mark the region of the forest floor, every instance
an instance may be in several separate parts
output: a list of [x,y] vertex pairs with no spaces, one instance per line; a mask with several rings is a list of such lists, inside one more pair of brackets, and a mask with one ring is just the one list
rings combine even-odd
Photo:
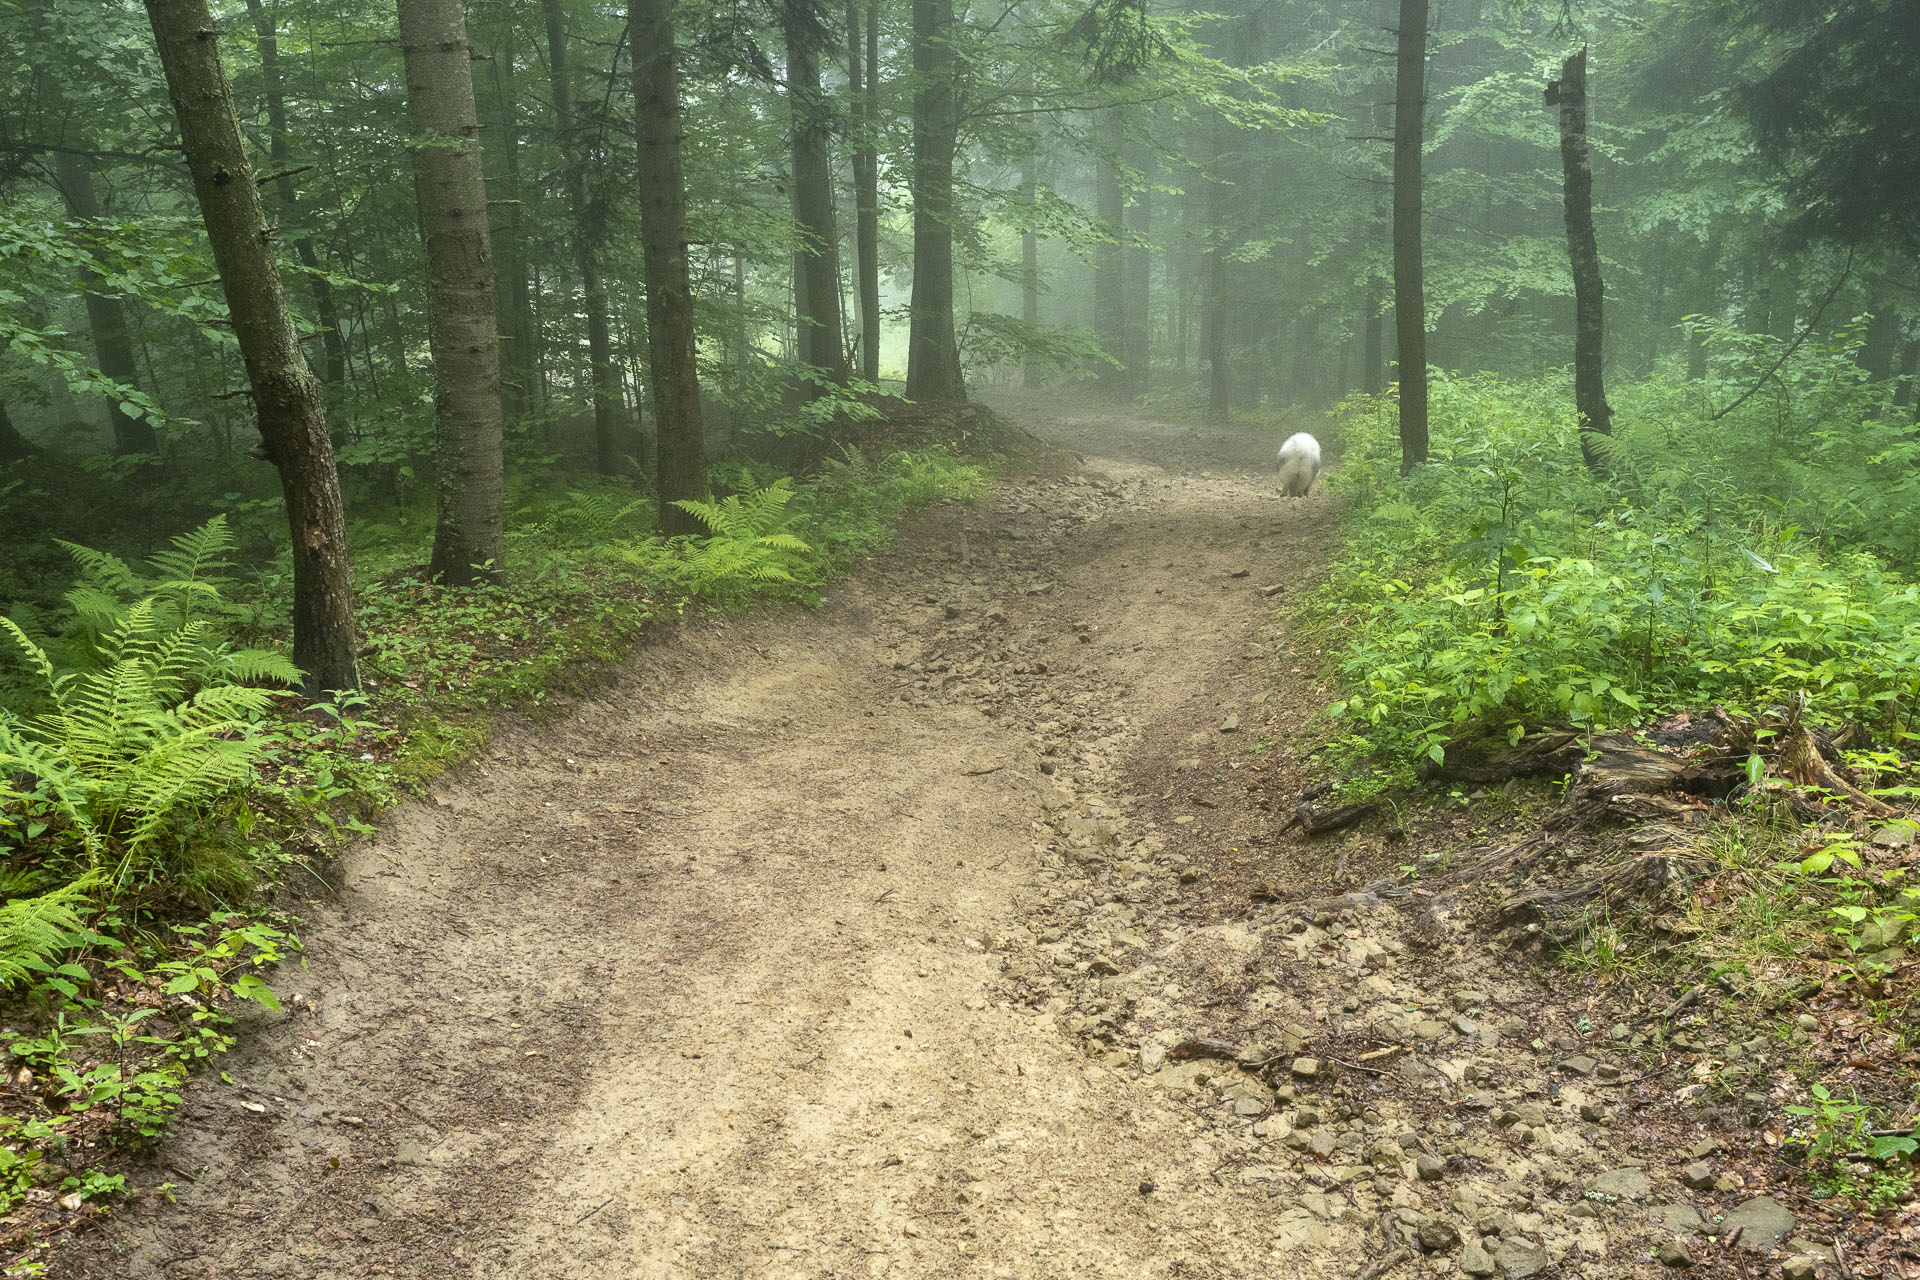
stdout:
[[279,974],[286,1014],[261,1014],[219,1079],[199,1080],[143,1185],[172,1181],[172,1197],[145,1194],[53,1268],[61,1276],[347,1280],[362,1277],[1158,1277],[1655,1274],[1684,1240],[1696,1274],[1779,1274],[1748,1249],[1785,1239],[1793,1219],[1718,1163],[1707,1131],[1623,1096],[1645,1068],[1567,1001],[1566,983],[1450,918],[1416,917],[1389,903],[1298,906],[1304,898],[1387,874],[1406,853],[1377,841],[1278,833],[1308,775],[1297,734],[1327,694],[1289,653],[1285,601],[1311,583],[1336,522],[1334,499],[1278,497],[1268,437],[1055,411],[1024,423],[1085,461],[998,486],[987,508],[945,503],[911,526],[896,549],[831,587],[824,609],[688,622],[550,723],[502,726],[482,758],[399,811],[335,866],[337,897],[308,904],[308,967]]

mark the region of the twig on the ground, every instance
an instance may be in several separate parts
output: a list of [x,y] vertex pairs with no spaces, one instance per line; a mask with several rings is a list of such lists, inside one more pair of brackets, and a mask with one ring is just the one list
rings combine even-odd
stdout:
[[1659,1014],[1659,1020],[1669,1020],[1700,998],[1709,984],[1703,981],[1697,984],[1681,995]]
[[983,769],[963,771],[962,776],[973,777],[984,776],[998,772],[1006,767],[1003,765],[997,765]]
[[612,1202],[614,1196],[609,1196],[593,1208],[576,1220],[576,1225],[580,1225],[603,1209]]
[[877,905],[886,902],[897,890],[893,888],[889,888],[873,901]]

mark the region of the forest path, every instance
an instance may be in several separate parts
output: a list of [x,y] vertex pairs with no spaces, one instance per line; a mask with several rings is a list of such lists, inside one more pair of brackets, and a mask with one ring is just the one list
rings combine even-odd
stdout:
[[[1252,733],[1222,729],[1248,715],[1280,636],[1265,587],[1301,583],[1329,531],[1332,503],[1277,496],[1265,436],[1057,416],[1036,429],[1091,456],[1076,475],[1009,482],[983,511],[948,503],[917,523],[899,548],[836,585],[821,612],[686,624],[559,723],[515,729],[342,860],[339,897],[310,922],[310,968],[280,975],[291,1013],[268,1020],[226,1064],[235,1085],[201,1082],[161,1160],[178,1203],[141,1197],[69,1274],[217,1280],[369,1277],[1063,1277],[1353,1276],[1399,1242],[1379,1216],[1423,1183],[1353,1183],[1373,1162],[1302,1137],[1316,1118],[1221,1062],[1169,1062],[1143,1080],[1137,1051],[1113,1029],[1126,974],[1157,974],[1128,1027],[1194,1025],[1192,954],[1232,974],[1254,971],[1235,925],[1182,923],[1186,854],[1270,825],[1252,778]],[[1364,982],[1330,967],[1321,986],[1244,1004],[1261,1017],[1322,1024]],[[1215,787],[1198,822],[1144,793],[1181,772]],[[1289,1132],[1305,1175],[1268,1162]],[[1405,1123],[1368,1112],[1369,1130]]]

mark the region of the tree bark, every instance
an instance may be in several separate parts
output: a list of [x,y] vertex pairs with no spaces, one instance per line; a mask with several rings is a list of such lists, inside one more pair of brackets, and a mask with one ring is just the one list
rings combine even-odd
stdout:
[[879,126],[878,0],[869,0],[869,21],[863,53],[859,0],[848,0],[847,13],[853,171],[856,214],[855,243],[858,311],[860,326],[859,351],[859,375],[870,384],[878,381],[880,333],[878,235],[878,177],[876,132]]
[[1363,339],[1361,389],[1368,394],[1378,394],[1383,388],[1383,367],[1384,363],[1382,301],[1378,280],[1370,276],[1362,320]]
[[[86,285],[83,292],[90,337],[100,372],[116,382],[131,387],[140,385],[125,302],[100,292],[98,275],[89,268],[81,272]],[[55,172],[68,213],[76,222],[90,227],[99,221],[100,211],[88,158],[71,150],[54,153]],[[116,454],[158,456],[159,446],[154,427],[144,419],[137,419],[120,410],[118,397],[109,396],[107,408]]]
[[[1146,243],[1151,231],[1151,192],[1143,187],[1137,197],[1128,219],[1132,238],[1124,250],[1125,360],[1128,367],[1128,386],[1136,394],[1147,391],[1151,367],[1152,298],[1151,285],[1152,259]],[[1138,156],[1143,172],[1152,164],[1151,153],[1144,152]]]
[[[1021,280],[1022,319],[1030,334],[1036,329],[1039,321],[1038,254],[1038,236],[1032,221],[1037,213],[1037,146],[1031,140],[1023,157],[1019,198],[1028,218],[1028,224],[1023,230]],[[1031,358],[1023,366],[1023,386],[1030,389],[1041,387],[1045,380],[1040,369]]]
[[1611,435],[1612,410],[1606,399],[1604,383],[1604,294],[1592,217],[1592,179],[1587,140],[1587,50],[1583,49],[1563,62],[1561,78],[1547,87],[1547,103],[1559,107],[1559,129],[1564,178],[1564,213],[1575,292],[1575,397],[1583,459],[1590,470],[1602,471],[1606,464],[1605,448],[1594,437]]
[[596,470],[609,476],[621,471],[620,427],[621,392],[609,331],[608,304],[600,263],[600,246],[605,237],[606,214],[598,192],[588,190],[587,173],[588,157],[584,130],[573,112],[568,43],[561,0],[542,0],[548,49],[549,74],[563,164],[563,181],[573,222],[572,244],[582,290],[582,304],[588,336],[588,375],[593,403]]
[[11,462],[18,461],[41,453],[39,447],[22,435],[12,422],[4,401],[0,401],[0,461]]
[[436,378],[437,519],[430,574],[453,586],[504,576],[504,487],[499,359],[490,232],[471,68],[473,56],[460,0],[397,0],[416,176],[431,292],[430,342]]
[[1208,422],[1224,423],[1230,419],[1230,376],[1227,334],[1227,305],[1228,275],[1224,245],[1216,243],[1208,254],[1207,302],[1205,316],[1205,341],[1209,366],[1209,393],[1205,417]]
[[[299,226],[299,206],[292,176],[283,78],[279,67],[276,23],[260,0],[245,0],[256,33],[265,91],[269,131],[269,159],[277,175],[274,183],[283,234]],[[341,385],[347,377],[346,349],[331,285],[320,273],[320,263],[310,235],[304,229],[292,237],[293,248],[307,274],[306,279],[313,298],[325,361],[324,379],[330,384]]]
[[1871,319],[1867,327],[1859,357],[1859,365],[1872,381],[1885,381],[1893,377],[1900,334],[1899,316],[1889,299],[1882,297],[1871,300]]
[[[819,370],[828,384],[843,386],[849,376],[841,311],[838,238],[833,202],[833,177],[829,154],[831,116],[821,85],[819,33],[807,19],[808,0],[784,0],[780,7],[787,50],[787,93],[791,124],[791,204],[799,238],[798,267],[804,279],[804,308],[798,316],[800,362]],[[823,394],[825,388],[810,379],[806,385],[809,400]]]
[[495,48],[490,65],[498,118],[496,137],[504,180],[499,186],[500,199],[493,203],[491,231],[496,257],[496,301],[502,342],[502,407],[505,418],[517,422],[534,410],[537,385],[535,329],[531,306],[527,245],[523,227],[523,193],[519,157],[519,124],[512,47]]
[[955,59],[949,44],[954,25],[952,0],[913,0],[913,61],[917,81],[913,123],[914,270],[911,295],[907,397],[917,401],[963,402],[966,396],[954,319],[953,221],[953,173],[958,131],[958,110]]
[[1131,382],[1127,348],[1125,258],[1125,205],[1118,173],[1118,155],[1123,142],[1119,119],[1110,110],[1102,126],[1102,144],[1095,159],[1095,212],[1103,238],[1095,244],[1093,255],[1094,284],[1093,297],[1095,334],[1101,348],[1119,361],[1119,366],[1102,365],[1099,381],[1124,393]]
[[708,491],[686,226],[686,203],[682,156],[684,134],[675,53],[672,0],[630,0],[630,18],[643,267],[647,297],[661,529],[668,534],[700,532],[698,519],[672,505],[675,500],[704,498]]
[[307,365],[274,259],[255,173],[246,157],[230,87],[219,58],[215,24],[206,0],[145,0],[180,130],[182,145],[249,380],[264,452],[281,477],[290,528],[294,575],[293,660],[302,670],[308,695],[359,687],[350,562],[337,474],[322,407],[320,386]]
[[1402,475],[1426,461],[1429,447],[1426,339],[1422,229],[1422,166],[1425,54],[1429,9],[1428,0],[1400,0],[1397,48],[1393,199],[1394,287],[1396,316]]

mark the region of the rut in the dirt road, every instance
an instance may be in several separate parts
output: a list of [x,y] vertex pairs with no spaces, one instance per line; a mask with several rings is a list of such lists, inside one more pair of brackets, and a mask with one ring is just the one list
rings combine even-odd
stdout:
[[1512,975],[1473,991],[1408,959],[1391,911],[1217,923],[1196,902],[1214,852],[1264,836],[1261,656],[1275,649],[1268,595],[1319,541],[1328,504],[1280,505],[1269,477],[1221,464],[1265,442],[1110,422],[1055,424],[1059,438],[1116,452],[1075,477],[1010,484],[986,512],[949,508],[919,526],[904,548],[841,585],[823,614],[688,629],[558,726],[504,735],[487,757],[345,860],[343,897],[313,928],[301,1000],[229,1068],[238,1085],[197,1090],[186,1135],[163,1152],[179,1201],[130,1216],[80,1270],[133,1277],[628,1276],[1348,1276],[1384,1260],[1438,1269],[1633,1268],[1647,1256],[1638,1211],[1582,1210],[1581,1181],[1612,1159],[1597,1087],[1509,1057],[1505,1010],[1529,999]]

